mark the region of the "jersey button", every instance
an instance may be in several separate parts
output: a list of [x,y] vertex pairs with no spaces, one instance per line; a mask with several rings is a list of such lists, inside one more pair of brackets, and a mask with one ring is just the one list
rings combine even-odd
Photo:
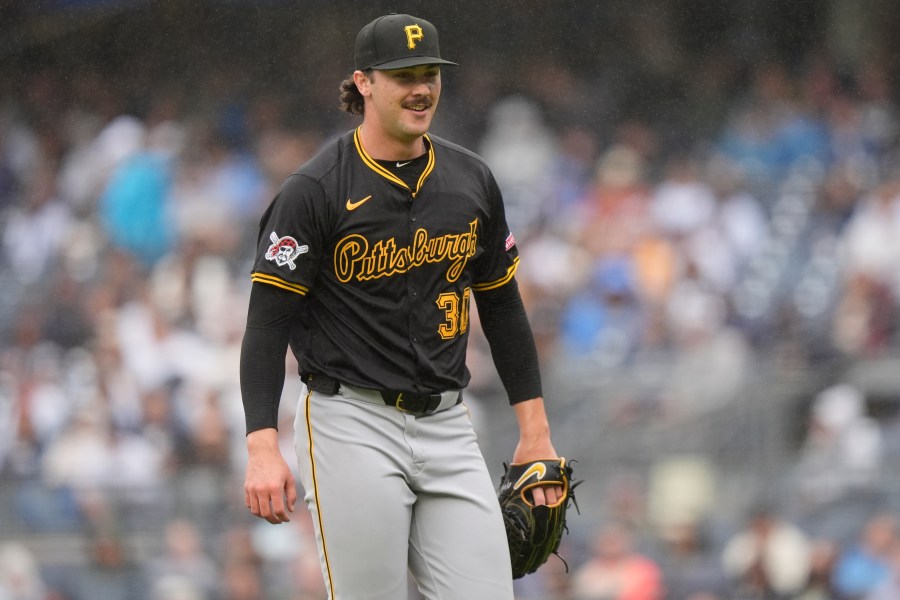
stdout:
[[411,221],[415,222],[417,219],[416,215],[411,215],[410,218]]

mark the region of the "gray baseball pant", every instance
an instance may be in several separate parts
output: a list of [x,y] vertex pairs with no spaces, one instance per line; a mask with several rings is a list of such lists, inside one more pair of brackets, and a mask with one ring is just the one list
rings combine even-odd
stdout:
[[343,386],[335,396],[308,390],[304,385],[295,420],[295,443],[302,486],[315,528],[320,561],[330,600],[403,600],[407,598],[407,572],[411,573],[423,595],[429,600],[514,600],[508,544],[497,497],[464,402],[425,416],[415,416],[384,404],[375,392]]

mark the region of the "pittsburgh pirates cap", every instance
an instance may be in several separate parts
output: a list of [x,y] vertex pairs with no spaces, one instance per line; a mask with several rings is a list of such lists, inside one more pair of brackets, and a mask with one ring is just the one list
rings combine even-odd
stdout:
[[456,65],[456,63],[442,59],[440,55],[437,30],[431,22],[410,15],[392,13],[373,20],[361,29],[355,42],[355,69],[359,70],[376,69],[381,70],[394,69],[426,64]]

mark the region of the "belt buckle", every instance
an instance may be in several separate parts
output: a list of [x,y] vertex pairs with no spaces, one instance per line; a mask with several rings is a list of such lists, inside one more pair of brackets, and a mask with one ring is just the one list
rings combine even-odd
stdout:
[[412,394],[410,398],[404,398],[404,394],[411,395],[404,392],[396,392],[396,396],[393,397],[393,404],[395,408],[403,412],[418,415],[426,415],[431,414],[437,410],[440,406],[443,398],[441,394]]

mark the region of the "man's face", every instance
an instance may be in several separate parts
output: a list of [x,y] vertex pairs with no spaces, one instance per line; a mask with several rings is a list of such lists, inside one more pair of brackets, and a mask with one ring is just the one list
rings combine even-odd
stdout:
[[374,71],[361,82],[360,90],[367,102],[365,115],[367,119],[376,120],[384,132],[395,139],[406,142],[411,142],[428,131],[437,106],[441,90],[440,68],[436,65],[419,65],[406,68]]

